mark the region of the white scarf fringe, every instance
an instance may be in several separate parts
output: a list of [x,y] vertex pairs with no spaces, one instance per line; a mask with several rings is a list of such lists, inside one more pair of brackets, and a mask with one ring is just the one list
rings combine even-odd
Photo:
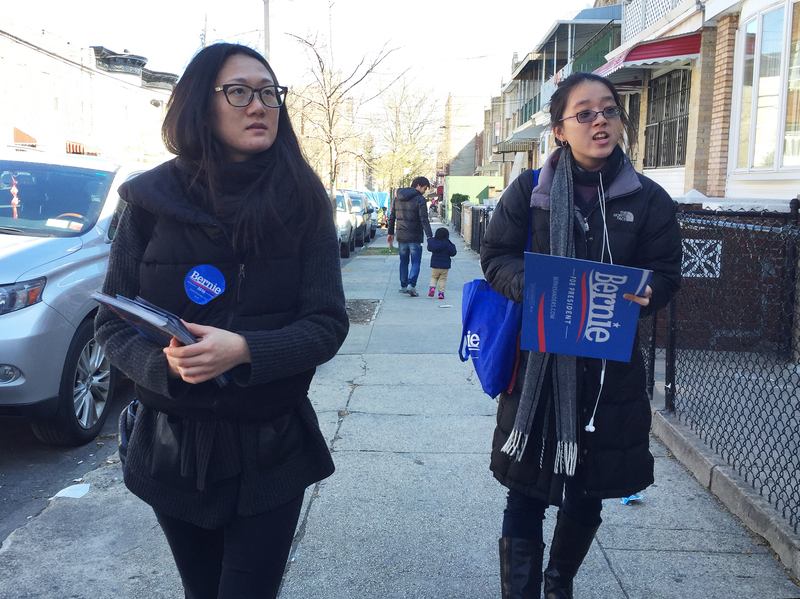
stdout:
[[519,429],[514,429],[504,445],[500,450],[516,460],[517,462],[521,461],[523,455],[526,447],[529,435],[523,433]]
[[561,441],[557,443],[557,447],[554,468],[555,474],[564,473],[568,476],[574,476],[577,463],[578,450],[577,443]]
[[[569,442],[561,441],[556,443],[556,454],[554,466],[554,472],[557,474],[563,473],[569,476],[574,476],[576,468],[578,455],[578,446],[576,442]],[[501,452],[505,453],[516,461],[520,462],[524,453],[528,440],[529,435],[525,434],[515,428],[501,449]],[[542,464],[544,451],[544,446],[540,458],[540,470],[544,464]]]

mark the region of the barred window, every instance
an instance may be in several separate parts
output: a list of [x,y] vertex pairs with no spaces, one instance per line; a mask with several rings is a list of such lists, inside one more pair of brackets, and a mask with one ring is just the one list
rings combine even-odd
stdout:
[[650,168],[684,166],[686,154],[691,75],[691,71],[680,69],[651,80],[648,87],[647,123],[645,129],[645,143],[644,168]]

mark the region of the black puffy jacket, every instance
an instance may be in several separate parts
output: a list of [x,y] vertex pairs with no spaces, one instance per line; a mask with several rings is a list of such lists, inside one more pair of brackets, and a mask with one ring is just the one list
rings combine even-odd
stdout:
[[[646,393],[645,372],[641,352],[635,350],[630,363],[608,361],[603,389],[595,418],[595,433],[583,431],[591,415],[600,384],[601,360],[584,358],[577,361],[579,450],[579,476],[583,476],[588,494],[602,498],[627,496],[653,483],[653,458],[649,451],[650,408]],[[680,286],[681,241],[673,202],[667,193],[653,181],[635,171],[626,157],[622,168],[606,191],[606,224],[614,263],[653,270],[651,286],[653,290],[650,306],[641,312],[645,315],[666,305]],[[524,272],[523,257],[528,232],[532,231],[532,251],[546,253],[550,251],[550,189],[554,172],[552,158],[543,166],[535,194],[530,172],[522,173],[505,191],[492,217],[481,245],[481,263],[487,280],[495,290],[516,301],[521,301]],[[521,462],[513,462],[500,451],[514,425],[527,356],[525,351],[514,391],[500,396],[491,461],[492,474],[504,485],[555,504],[560,503],[563,478],[552,473],[553,454],[548,451],[544,457],[544,467],[540,469],[538,452],[526,452]],[[575,214],[576,258],[600,260],[603,240],[603,222],[598,203],[586,215]],[[552,411],[549,420],[537,412],[531,435],[540,435],[545,421],[549,422],[548,441],[553,439],[555,417]],[[545,447],[552,448],[555,444],[549,441]],[[589,230],[584,230],[583,218]]]
[[388,235],[395,235],[397,243],[422,243],[425,234],[428,238],[433,236],[428,218],[426,201],[422,194],[414,188],[399,188],[395,194],[395,198],[392,205],[388,223]]

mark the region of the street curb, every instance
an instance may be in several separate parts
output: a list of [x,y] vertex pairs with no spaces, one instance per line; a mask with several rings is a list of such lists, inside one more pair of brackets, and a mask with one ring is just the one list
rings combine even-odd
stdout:
[[697,434],[677,419],[674,415],[664,411],[653,411],[652,432],[693,475],[699,482],[719,499],[727,509],[741,520],[751,531],[765,539],[795,579],[800,579],[800,537],[791,530],[787,522],[779,517],[774,507],[763,498],[731,467],[720,457],[712,452]]

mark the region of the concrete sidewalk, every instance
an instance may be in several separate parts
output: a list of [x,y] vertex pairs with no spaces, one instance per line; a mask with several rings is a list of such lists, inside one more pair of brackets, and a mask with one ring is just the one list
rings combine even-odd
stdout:
[[[424,252],[419,299],[398,293],[397,256],[367,255],[387,246],[382,232],[369,250],[346,263],[343,270],[346,293],[361,317],[336,358],[319,369],[312,387],[312,399],[334,456],[337,473],[308,491],[281,595],[282,599],[369,599],[376,598],[474,599],[500,598],[497,547],[505,492],[487,470],[496,403],[482,393],[470,366],[457,360],[462,283],[481,275],[477,257],[453,234],[459,253],[454,260],[445,301],[426,298],[429,254]],[[654,439],[651,447],[656,458],[656,484],[645,491],[642,504],[623,506],[616,500],[605,501],[604,523],[576,582],[576,597],[597,599],[748,598],[788,599],[800,597],[800,591],[761,539],[754,537]],[[168,598],[183,596],[171,557],[150,509],[125,491],[117,463],[86,475],[93,488],[83,499],[53,499],[49,508],[6,539],[0,552],[0,598]],[[545,524],[550,534],[555,513],[552,509]]]

